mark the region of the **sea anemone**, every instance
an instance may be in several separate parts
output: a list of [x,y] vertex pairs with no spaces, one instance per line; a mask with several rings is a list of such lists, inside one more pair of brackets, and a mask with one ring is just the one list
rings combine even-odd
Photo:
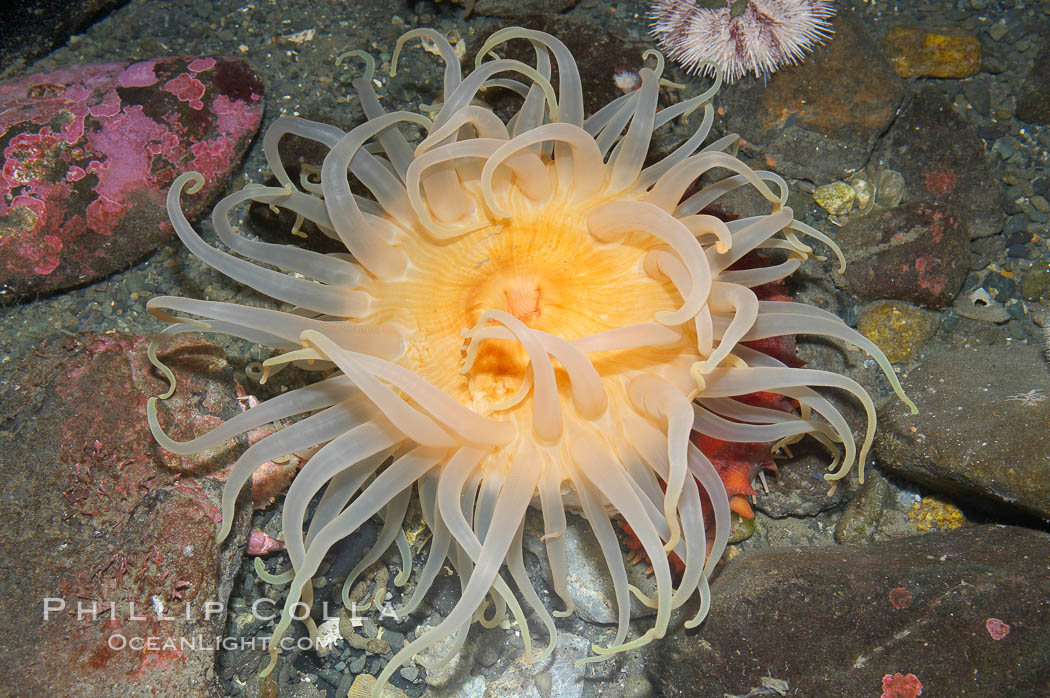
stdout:
[[[354,84],[367,120],[349,132],[301,118],[278,117],[265,134],[263,148],[280,187],[251,186],[220,201],[213,214],[214,228],[234,255],[205,244],[185,218],[179,199],[202,186],[201,174],[178,176],[166,199],[173,226],[190,251],[215,269],[294,309],[280,310],[166,296],[148,302],[151,313],[174,324],[165,333],[207,330],[238,337],[278,351],[263,364],[267,375],[290,363],[325,374],[324,379],[267,400],[189,442],[172,441],[159,426],[156,397],[148,402],[150,424],[160,445],[176,453],[199,452],[263,424],[287,419],[286,426],[248,448],[233,466],[223,493],[220,541],[230,532],[236,497],[258,466],[282,455],[316,448],[286,493],[282,531],[291,565],[287,603],[272,637],[270,671],[275,666],[277,641],[289,628],[297,604],[312,600],[311,580],[330,548],[381,511],[385,519],[376,544],[345,581],[343,601],[359,575],[397,540],[404,560],[399,582],[409,579],[412,561],[401,528],[414,485],[430,534],[429,556],[400,615],[416,609],[447,559],[461,576],[461,598],[439,625],[403,647],[383,669],[376,690],[411,656],[453,634],[458,649],[474,619],[490,627],[512,613],[521,629],[526,660],[543,659],[556,647],[556,626],[525,571],[521,545],[527,507],[541,508],[554,591],[564,606],[554,617],[572,613],[565,548],[566,510],[579,511],[588,520],[608,565],[619,610],[615,640],[580,662],[595,661],[664,636],[672,612],[698,593],[700,605],[686,625],[699,625],[710,607],[708,580],[728,540],[731,506],[712,462],[689,440],[693,429],[726,441],[786,443],[811,434],[838,454],[825,478],[836,482],[866,457],[876,428],[873,401],[857,382],[832,372],[790,367],[740,342],[796,333],[828,335],[862,347],[879,363],[896,392],[905,399],[888,361],[874,345],[827,311],[796,303],[758,300],[752,288],[790,275],[812,251],[796,234],[820,240],[841,256],[831,239],[792,216],[785,182],[775,173],[754,171],[728,152],[735,135],[702,146],[714,119],[711,90],[659,109],[663,57],[650,51],[638,73],[642,84],[585,119],[580,72],[565,44],[543,32],[509,27],[490,36],[467,77],[447,40],[432,30],[414,29],[399,39],[392,61],[394,68],[406,40],[420,38],[444,60],[443,100],[426,113],[384,111],[373,89],[373,63]],[[349,254],[321,254],[291,245],[260,242],[238,234],[228,218],[233,207],[248,200],[289,209],[344,245]],[[652,628],[628,641],[630,596],[624,562],[610,516],[623,516],[654,566],[655,599],[634,593],[657,610]],[[278,141],[290,133],[328,146],[318,174],[293,183],[278,155]],[[766,200],[770,211],[728,222],[702,212],[727,192],[749,186]],[[677,149],[645,165],[653,131],[700,109],[699,127]],[[859,450],[843,415],[810,386],[842,388],[862,402],[869,422]],[[733,398],[757,391],[775,392],[798,402],[801,415],[748,405]],[[500,570],[504,564],[520,595],[546,629],[547,646],[534,652],[527,619]],[[481,99],[496,88],[518,95],[517,109],[506,122]],[[489,54],[513,38],[531,42],[535,65]],[[757,248],[781,255],[773,265],[733,270],[734,263]],[[689,185],[713,169],[730,173],[686,196]],[[672,551],[685,563],[676,585],[667,562]],[[701,499],[713,508],[714,531],[705,528]],[[307,504],[324,490],[307,526]]]
[[822,43],[831,36],[830,21],[835,12],[831,0],[655,0],[650,13],[652,33],[671,58],[691,72],[713,74],[716,67],[730,84],[748,73],[765,78],[785,64],[797,64],[814,45]]

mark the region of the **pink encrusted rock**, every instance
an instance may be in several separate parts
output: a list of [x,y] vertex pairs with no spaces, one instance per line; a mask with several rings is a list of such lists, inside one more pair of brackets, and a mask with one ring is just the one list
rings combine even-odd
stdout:
[[[221,547],[215,543],[224,470],[239,450],[231,443],[195,457],[171,455],[158,447],[146,422],[146,400],[166,389],[168,381],[154,371],[146,356],[149,339],[124,335],[84,334],[45,344],[8,371],[11,380],[0,392],[0,467],[5,495],[0,500],[0,546],[5,552],[5,564],[0,565],[0,614],[8,628],[0,643],[8,673],[0,673],[0,694],[34,696],[172,696],[206,698],[222,694],[216,686],[216,655],[226,624],[226,605],[241,559],[251,509],[246,491],[235,513],[231,535]],[[176,374],[178,390],[161,408],[170,432],[180,440],[204,432],[211,423],[240,411],[232,387],[232,372],[220,347],[185,334],[165,343],[164,360]]]
[[137,261],[173,234],[164,207],[167,188],[175,176],[190,169],[202,172],[206,181],[205,195],[186,200],[191,219],[209,209],[231,170],[239,163],[262,120],[263,86],[247,63],[235,58],[175,58],[75,66],[0,84],[0,294],[15,296],[58,290],[103,276]]
[[845,252],[847,264],[843,282],[853,292],[867,299],[897,299],[932,308],[942,308],[950,304],[964,284],[968,272],[970,237],[966,219],[953,208],[937,201],[919,200],[879,213],[850,220],[839,232],[838,243]]

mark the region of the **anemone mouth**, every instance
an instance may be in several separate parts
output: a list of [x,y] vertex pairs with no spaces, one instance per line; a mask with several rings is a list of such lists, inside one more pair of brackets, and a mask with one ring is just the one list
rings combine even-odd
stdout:
[[[414,30],[401,39],[425,38],[445,60],[444,100],[432,119],[408,112],[384,113],[372,88],[373,63],[355,83],[368,121],[350,131],[292,117],[277,118],[264,137],[264,149],[281,187],[250,187],[219,202],[212,220],[228,253],[205,244],[182,215],[180,198],[203,181],[195,172],[177,178],[167,202],[175,231],[192,252],[214,268],[294,309],[287,311],[172,297],[153,298],[147,308],[174,323],[165,333],[204,330],[237,336],[278,351],[263,364],[267,377],[290,363],[327,373],[324,379],[266,401],[190,442],[175,442],[161,430],[156,397],[148,403],[149,422],[160,445],[179,454],[203,450],[265,423],[287,420],[286,426],[250,447],[235,464],[223,492],[221,539],[228,535],[236,496],[256,468],[275,457],[309,449],[312,453],[286,494],[283,517],[291,587],[270,647],[288,630],[296,602],[312,600],[311,579],[333,545],[382,511],[384,521],[377,543],[345,580],[344,601],[359,575],[395,542],[402,554],[401,584],[411,577],[411,555],[401,527],[414,486],[431,539],[428,558],[399,614],[416,608],[447,559],[461,576],[461,600],[437,627],[405,646],[385,667],[375,690],[416,653],[454,634],[454,655],[474,620],[490,626],[512,613],[521,628],[526,659],[534,661],[552,653],[558,636],[553,619],[526,574],[521,551],[525,511],[536,496],[542,511],[553,586],[564,607],[553,616],[572,613],[564,538],[567,503],[588,519],[608,565],[619,610],[616,638],[584,664],[644,644],[666,633],[671,612],[698,593],[700,607],[687,626],[700,624],[710,605],[708,579],[728,540],[730,503],[719,474],[690,438],[694,431],[727,441],[788,443],[809,434],[837,454],[827,478],[833,482],[864,461],[874,430],[874,409],[868,393],[850,379],[826,371],[792,368],[741,343],[785,334],[812,333],[839,338],[869,352],[905,401],[891,366],[874,345],[829,313],[799,304],[761,301],[752,288],[787,276],[810,251],[797,234],[835,246],[825,235],[793,219],[781,177],[752,170],[727,152],[732,137],[702,147],[713,120],[712,90],[662,109],[657,106],[662,60],[639,70],[641,86],[585,119],[579,75],[566,46],[546,33],[515,28],[498,31],[484,44],[475,70],[464,78],[449,42],[432,30]],[[250,200],[288,208],[345,244],[349,255],[325,255],[239,236],[228,219],[233,205]],[[653,564],[657,596],[638,599],[658,609],[652,629],[628,641],[630,589],[610,513],[623,516]],[[317,181],[292,182],[277,156],[277,143],[291,133],[329,146]],[[701,212],[720,196],[747,185],[767,199],[770,211],[726,223]],[[652,131],[698,109],[704,114],[695,133],[665,158],[645,167]],[[811,386],[841,388],[862,401],[870,421],[859,450],[845,418]],[[475,101],[492,85],[519,93],[521,106],[507,123]],[[753,407],[734,399],[758,391],[776,392],[799,403],[801,415]],[[511,39],[527,39],[535,50],[535,65],[485,56]],[[745,253],[777,249],[788,258],[770,267],[733,269]],[[547,632],[548,644],[535,652],[520,597]],[[686,186],[711,169],[730,175],[686,198]],[[676,586],[665,553],[674,551],[685,564]],[[426,136],[413,146],[402,131],[405,124],[424,127]],[[500,571],[504,564],[519,593],[514,595]],[[307,523],[307,504],[320,493],[320,501]],[[704,500],[709,503],[714,527],[705,524]],[[348,171],[363,188],[352,191]]]

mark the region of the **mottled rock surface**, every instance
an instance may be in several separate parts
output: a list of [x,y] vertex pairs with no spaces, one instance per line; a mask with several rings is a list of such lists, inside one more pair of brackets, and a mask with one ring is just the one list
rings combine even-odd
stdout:
[[502,696],[518,696],[522,698],[544,698],[544,696],[558,696],[562,698],[584,698],[587,682],[582,680],[581,673],[574,665],[575,660],[590,655],[590,644],[587,639],[571,633],[561,632],[558,639],[558,645],[550,659],[539,664],[531,666],[522,662],[515,662],[499,679],[489,682],[486,688],[485,698],[496,698]]
[[1037,56],[1030,72],[1022,85],[1017,101],[1017,118],[1029,122],[1043,124],[1050,124],[1050,40],[1044,40],[1044,45]]
[[844,279],[847,288],[864,298],[897,299],[928,307],[941,308],[950,304],[964,283],[969,265],[969,237],[965,221],[954,210],[936,202],[922,201],[903,205],[880,213],[853,219],[840,230],[837,241],[846,256],[847,263]]
[[697,631],[675,630],[646,649],[649,675],[665,697],[745,695],[771,677],[786,683],[791,696],[879,696],[884,676],[914,674],[929,696],[1029,696],[1050,695],[1050,581],[1045,573],[1050,561],[1050,539],[1045,532],[1001,526],[982,526],[861,546],[786,548],[744,552],[729,562],[713,584],[712,611]]
[[[219,696],[214,647],[225,626],[225,604],[241,554],[250,509],[245,496],[227,546],[217,547],[214,542],[221,488],[216,472],[233,454],[218,451],[193,460],[161,452],[150,434],[145,415],[146,397],[164,391],[167,381],[155,376],[145,356],[145,338],[114,335],[83,335],[45,346],[10,373],[0,398],[0,466],[6,491],[0,507],[0,544],[8,553],[0,572],[0,611],[8,626],[0,645],[4,660],[0,683],[22,695],[154,695]],[[200,432],[219,415],[238,411],[223,353],[215,345],[185,340],[167,355],[181,385],[165,414],[180,420],[179,437]]]
[[834,538],[837,543],[848,543],[865,544],[877,539],[880,534],[885,538],[884,525],[884,513],[888,510],[892,510],[896,496],[890,483],[880,472],[874,469],[866,469],[864,485],[860,485],[844,509],[835,527]]
[[904,95],[903,84],[864,25],[850,10],[840,7],[834,21],[835,35],[826,45],[818,46],[800,65],[781,68],[764,85],[762,80],[744,81],[718,94],[717,105],[726,110],[726,131],[739,133],[752,144],[753,149],[775,163],[770,166],[781,174],[822,183],[841,178],[865,164],[877,140],[890,124]]
[[1002,231],[1003,219],[996,182],[987,162],[984,145],[972,127],[956,113],[938,90],[927,86],[907,105],[878,146],[874,157],[903,176],[905,184],[904,202],[930,200],[953,207],[966,223],[971,237],[982,238]]
[[103,63],[69,67],[0,84],[0,290],[10,297],[57,290],[99,278],[138,260],[173,234],[164,205],[168,185],[180,173],[195,169],[205,177],[205,195],[188,200],[187,212],[191,219],[210,209],[230,172],[239,163],[262,119],[262,84],[244,61],[231,58],[165,58],[128,63]]
[[881,413],[874,451],[882,468],[937,491],[987,505],[1005,506],[1050,520],[1050,381],[1050,371],[1038,346],[1013,344],[1005,346],[955,350],[935,355],[909,372],[906,389],[920,411],[914,416],[898,404],[888,403]]

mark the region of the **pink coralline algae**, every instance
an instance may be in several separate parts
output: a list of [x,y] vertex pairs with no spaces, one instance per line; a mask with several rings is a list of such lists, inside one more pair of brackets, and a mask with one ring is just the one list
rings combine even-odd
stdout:
[[203,104],[201,100],[205,92],[205,85],[198,80],[186,73],[182,73],[166,83],[163,87],[164,90],[173,94],[181,100],[187,102],[195,109],[199,109],[203,108]]
[[[3,616],[9,632],[21,640],[5,648],[5,659],[17,663],[19,688],[1,691],[5,695],[143,696],[147,695],[200,696],[215,672],[215,652],[203,644],[178,644],[186,638],[195,643],[222,634],[224,620],[206,611],[208,601],[224,598],[218,569],[230,559],[213,542],[220,484],[215,476],[234,453],[217,451],[198,463],[196,473],[177,467],[149,440],[145,414],[146,397],[162,387],[146,354],[150,339],[123,334],[84,334],[40,345],[20,365],[5,368],[21,389],[0,394],[0,408],[20,434],[4,442],[11,463],[26,464],[22,474],[5,478],[5,520],[16,512],[19,525],[0,527],[0,548],[17,551],[19,569],[34,570],[7,590],[10,611]],[[171,363],[180,382],[193,382],[193,396],[174,407],[190,435],[202,426],[186,417],[197,413],[232,415],[238,407],[231,386],[233,376],[220,347],[183,334],[168,345],[188,364]],[[249,530],[246,511],[234,535],[244,539]],[[62,609],[44,616],[44,607]]]
[[[236,58],[166,58],[128,63],[106,63],[71,67],[0,84],[0,296],[20,296],[56,290],[98,278],[138,260],[173,234],[163,207],[167,188],[176,174],[192,169],[204,173],[208,194],[216,195],[232,168],[240,161],[261,121],[263,86],[249,66]],[[212,202],[202,200],[194,213],[200,215]]]
[[900,587],[892,589],[889,593],[889,600],[894,607],[900,610],[906,609],[911,605],[912,599],[911,593],[905,588]]
[[916,698],[922,694],[922,685],[918,678],[913,674],[903,675],[899,672],[892,675],[886,674],[882,680],[882,686],[883,692],[880,698]]
[[928,171],[924,178],[924,184],[927,191],[936,197],[940,197],[949,194],[955,189],[957,179],[953,170],[949,168],[940,168]]
[[1006,637],[1010,631],[1010,626],[997,618],[988,618],[985,623],[986,630],[992,638],[997,641]]

